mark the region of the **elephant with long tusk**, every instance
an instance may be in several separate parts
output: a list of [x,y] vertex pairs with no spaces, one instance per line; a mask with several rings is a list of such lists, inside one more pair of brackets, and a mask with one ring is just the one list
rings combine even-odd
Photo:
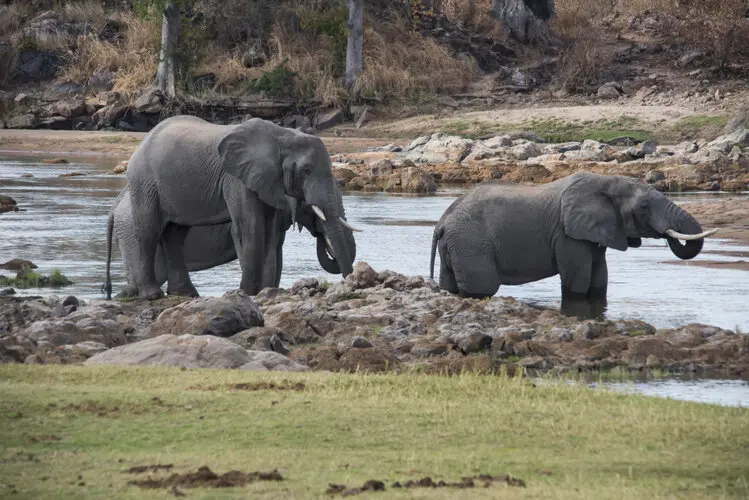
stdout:
[[518,285],[560,274],[563,300],[606,300],[608,275],[605,255],[607,247],[622,251],[640,246],[643,238],[665,238],[672,252],[681,259],[692,259],[700,253],[705,238],[716,233],[717,229],[704,231],[692,216],[649,185],[628,177],[579,172],[544,185],[531,186],[495,181],[480,184],[454,201],[444,213],[434,230],[430,266],[433,277],[436,249],[440,256],[440,287],[450,292],[472,297],[494,296],[501,285]]

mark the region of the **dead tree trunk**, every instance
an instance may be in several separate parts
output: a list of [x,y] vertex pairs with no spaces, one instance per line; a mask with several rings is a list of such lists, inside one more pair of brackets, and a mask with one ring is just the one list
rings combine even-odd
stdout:
[[161,91],[166,97],[171,98],[175,97],[176,93],[177,53],[179,41],[180,27],[180,12],[179,7],[172,2],[167,2],[164,11],[162,21],[162,29],[161,46],[157,74],[153,86]]
[[547,22],[554,15],[554,0],[493,0],[492,11],[495,18],[502,22],[505,28],[511,36],[521,42],[526,43],[534,42],[544,37],[547,30]]
[[363,36],[364,4],[364,0],[348,0],[349,17],[348,20],[348,35],[346,59],[346,86],[349,92],[353,92],[357,78],[362,71],[363,65]]

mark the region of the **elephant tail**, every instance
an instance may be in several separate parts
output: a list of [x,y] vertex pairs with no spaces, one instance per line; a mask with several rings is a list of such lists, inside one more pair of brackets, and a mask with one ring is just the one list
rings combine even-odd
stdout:
[[443,236],[444,232],[443,227],[438,224],[435,228],[432,242],[430,260],[430,279],[434,279],[434,267],[436,250],[439,239]]
[[110,269],[111,265],[112,243],[114,220],[114,210],[111,210],[108,217],[107,234],[107,256],[106,267],[105,282],[103,288],[107,296],[107,300],[111,300],[112,287]]

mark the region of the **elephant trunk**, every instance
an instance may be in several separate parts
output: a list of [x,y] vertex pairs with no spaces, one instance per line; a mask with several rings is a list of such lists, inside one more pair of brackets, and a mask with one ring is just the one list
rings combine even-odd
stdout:
[[[344,278],[353,272],[353,264],[355,247],[352,248],[346,234],[351,232],[344,228],[339,221],[329,221],[324,224],[326,238],[329,240],[329,245],[334,255],[332,256],[335,260],[331,262],[325,251],[325,247],[326,243],[324,238],[318,238],[317,249],[318,259],[322,267],[327,271],[333,273],[340,273]],[[353,240],[353,236],[349,239]]]
[[[701,235],[702,229],[700,225],[695,218],[682,209],[674,205],[675,213],[673,217],[669,218],[670,226],[665,233],[665,237],[672,253],[680,259],[687,260],[694,258],[701,252],[704,241],[704,237],[688,240],[683,245],[677,237],[687,235]],[[667,234],[672,233],[674,236]]]

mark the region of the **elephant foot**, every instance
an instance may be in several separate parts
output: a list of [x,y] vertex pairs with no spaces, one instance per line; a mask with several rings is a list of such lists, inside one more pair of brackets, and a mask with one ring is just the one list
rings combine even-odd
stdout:
[[114,296],[114,299],[128,299],[136,297],[139,295],[137,288],[133,287],[128,287],[123,290]]
[[149,286],[144,288],[144,289],[140,291],[139,296],[141,299],[150,300],[148,301],[156,300],[162,298],[164,294],[161,288],[156,286]]

